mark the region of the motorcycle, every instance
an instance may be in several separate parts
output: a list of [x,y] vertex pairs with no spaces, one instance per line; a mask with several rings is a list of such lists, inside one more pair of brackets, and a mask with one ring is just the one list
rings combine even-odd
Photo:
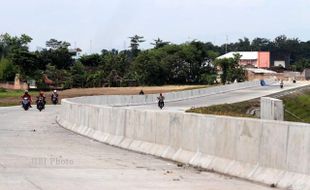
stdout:
[[159,100],[158,103],[158,107],[161,109],[163,109],[164,105],[164,101],[163,100]]
[[45,105],[43,97],[39,97],[37,101],[37,109],[41,112],[44,108],[45,110]]
[[26,112],[29,108],[30,106],[30,101],[28,97],[24,97],[22,101],[22,106]]
[[58,104],[58,97],[56,96],[52,96],[51,101],[52,99],[52,103],[55,105]]
[[282,90],[283,86],[283,82],[280,82],[280,87]]

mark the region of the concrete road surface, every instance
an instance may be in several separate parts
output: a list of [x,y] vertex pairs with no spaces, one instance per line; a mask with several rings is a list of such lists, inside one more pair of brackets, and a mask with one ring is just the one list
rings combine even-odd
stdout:
[[48,106],[46,110],[41,113],[35,109],[25,112],[20,107],[6,108],[0,108],[0,190],[82,190],[137,189],[173,189],[228,190],[264,190],[269,188],[264,186],[216,174],[200,171],[192,168],[184,167],[178,167],[175,163],[159,159],[151,156],[135,153],[106,145],[75,134],[60,127],[55,122],[55,117],[60,107],[52,107]]
[[[178,167],[175,163],[159,159],[152,156],[135,153],[106,145],[78,135],[62,128],[56,124],[55,119],[60,107],[54,106],[49,106],[42,113],[33,108],[25,113],[20,107],[0,108],[0,190],[74,190],[145,189],[174,189],[229,190],[260,190],[269,189],[268,187],[212,173],[204,172],[192,168],[184,167]],[[270,86],[270,87],[246,89],[232,92],[195,99],[167,104],[166,111],[173,110],[181,111],[188,107],[200,105],[207,105],[245,100],[265,95],[279,91],[278,86]],[[159,109],[154,105],[135,107],[132,109]]]
[[[201,107],[214,105],[228,103],[234,103],[253,99],[284,91],[304,86],[310,85],[310,81],[300,81],[297,83],[288,83],[290,82],[285,83],[285,86],[282,90],[277,83],[270,85],[243,89],[229,92],[216,94],[197,98],[190,99],[174,102],[169,102],[165,103],[165,106],[163,110],[170,111],[181,111],[183,112],[193,107]],[[134,109],[158,109],[157,102],[151,105],[137,106],[131,107]]]

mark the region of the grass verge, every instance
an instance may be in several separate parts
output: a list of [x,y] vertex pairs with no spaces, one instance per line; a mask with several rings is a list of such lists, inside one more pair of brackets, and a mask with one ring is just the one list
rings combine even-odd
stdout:
[[[301,122],[310,123],[310,87],[305,89],[299,90],[291,94],[280,97],[279,99],[283,100],[285,110],[284,111],[284,120],[287,121]],[[253,99],[255,100],[246,101],[237,103],[229,104],[216,105],[208,107],[194,108],[186,111],[189,112],[203,114],[223,115],[227,116],[244,117],[249,117],[254,118],[257,116],[250,114],[248,114],[249,110],[260,107],[260,99]]]

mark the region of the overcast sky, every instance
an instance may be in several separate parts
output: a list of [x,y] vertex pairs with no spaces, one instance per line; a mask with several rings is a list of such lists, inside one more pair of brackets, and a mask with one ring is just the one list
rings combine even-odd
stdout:
[[296,37],[305,41],[310,40],[310,0],[0,0],[0,33],[8,32],[13,35],[27,34],[34,38],[30,48],[45,47],[45,41],[51,38],[70,42],[74,46],[82,48],[84,52],[90,53],[90,46],[92,52],[97,52],[103,49],[109,49],[113,48],[122,49],[129,46],[129,36],[136,34],[144,36],[147,41],[142,47],[146,48],[150,47],[149,43],[157,37],[175,43],[180,43],[190,40],[197,39],[203,41],[210,41],[216,44],[225,43],[227,34],[230,43],[244,37],[265,37],[271,39],[281,34],[285,34],[289,37]]

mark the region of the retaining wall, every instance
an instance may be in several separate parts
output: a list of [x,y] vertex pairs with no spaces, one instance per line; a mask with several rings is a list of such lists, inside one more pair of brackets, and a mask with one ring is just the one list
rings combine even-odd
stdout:
[[178,113],[164,111],[138,110],[130,108],[120,108],[101,105],[94,105],[78,103],[82,98],[73,101],[69,100],[63,100],[61,113],[57,120],[59,124],[66,128],[89,137],[108,144],[161,157],[204,168],[209,170],[268,184],[274,184],[280,187],[294,189],[310,189],[310,125],[308,124],[229,117]]

